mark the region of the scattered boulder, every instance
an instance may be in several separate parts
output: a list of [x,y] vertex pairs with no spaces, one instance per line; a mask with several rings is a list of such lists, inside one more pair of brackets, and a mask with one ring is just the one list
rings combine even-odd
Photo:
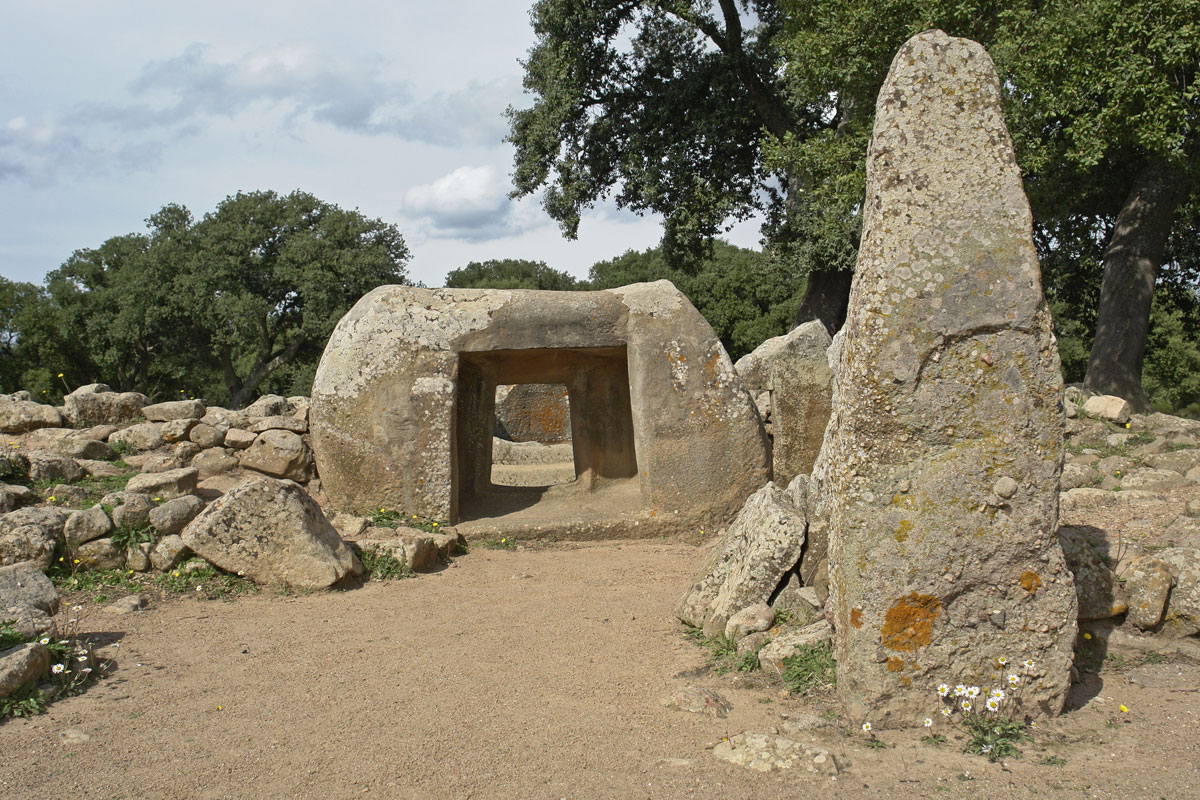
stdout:
[[19,509],[0,516],[0,567],[25,561],[34,561],[40,569],[45,570],[50,566],[56,546],[62,539],[67,514],[57,507],[39,506]]
[[1121,575],[1128,598],[1127,621],[1144,631],[1156,627],[1162,619],[1174,579],[1172,572],[1166,563],[1155,557],[1140,557],[1133,560]]
[[46,646],[36,642],[29,642],[0,652],[0,698],[7,697],[23,685],[40,680],[50,668],[50,654]]
[[225,442],[226,432],[216,427],[201,422],[193,426],[189,432],[189,440],[202,449],[207,449],[221,446]]
[[285,430],[300,434],[306,433],[308,429],[307,419],[288,415],[260,418],[251,423],[250,432],[259,433],[270,430]]
[[160,536],[167,536],[181,532],[186,525],[204,508],[205,504],[203,500],[193,495],[186,495],[171,500],[149,510],[148,520],[150,524]]
[[146,422],[129,426],[112,434],[108,439],[111,444],[125,443],[139,451],[150,451],[160,447],[166,443],[162,433],[162,423]]
[[352,551],[339,537],[314,501],[296,483],[257,476],[248,479],[212,503],[183,529],[182,540],[198,555],[226,571],[241,572],[257,583],[278,583],[297,588],[326,588],[348,576],[362,574],[362,565]]
[[731,616],[725,627],[724,634],[727,638],[738,640],[749,634],[770,630],[774,623],[774,611],[766,602],[760,602],[739,611]]
[[192,459],[191,466],[198,470],[200,480],[234,471],[240,467],[240,460],[233,450],[221,447],[213,447],[198,454]]
[[82,569],[119,569],[125,564],[125,551],[117,547],[111,538],[100,538],[82,544],[73,551],[74,558],[79,562],[78,566]]
[[224,432],[232,428],[244,427],[247,422],[247,415],[243,412],[211,406],[206,409],[204,416],[200,418],[200,423],[210,426]]
[[171,570],[191,557],[192,551],[180,536],[172,534],[162,537],[150,552],[149,559],[151,566],[158,571],[166,571]]
[[719,742],[712,750],[714,756],[722,760],[760,772],[796,768],[825,775],[838,775],[838,769],[834,755],[825,749],[771,734],[742,732]]
[[29,504],[34,498],[32,491],[27,486],[0,483],[0,514],[6,513]]
[[258,434],[252,446],[241,454],[240,461],[242,466],[271,476],[304,482],[309,478],[312,461],[312,453],[298,434],[283,430],[269,430]]
[[86,510],[75,511],[70,513],[66,520],[64,527],[64,535],[67,545],[71,548],[76,548],[83,544],[109,535],[113,530],[114,526],[112,521],[101,505],[97,504]]
[[205,415],[205,405],[200,400],[176,400],[144,406],[141,410],[146,419],[151,422],[162,422],[182,420],[199,420]]
[[1183,486],[1186,482],[1183,476],[1173,470],[1148,468],[1138,468],[1127,473],[1121,480],[1121,489],[1132,489],[1162,492],[1169,491]]
[[736,363],[735,368],[753,394],[769,391],[771,428],[773,443],[773,479],[784,486],[797,475],[809,473],[818,453],[831,410],[831,393],[832,375],[826,353],[832,341],[823,323],[815,320],[800,325],[784,335],[767,340]]
[[29,477],[33,482],[53,481],[57,482],[72,483],[84,477],[85,473],[83,469],[73,458],[49,451],[39,450],[27,453],[29,464]]
[[64,420],[58,410],[52,406],[39,404],[26,400],[14,399],[12,395],[0,394],[0,433],[23,433],[40,428],[63,427]]
[[1155,554],[1157,558],[1168,565],[1175,584],[1170,593],[1163,626],[1163,632],[1175,637],[1193,636],[1200,632],[1200,549],[1185,547],[1177,547],[1163,550]]
[[234,428],[227,431],[225,439],[225,445],[230,448],[237,450],[244,450],[250,447],[254,443],[257,438],[257,434],[243,429]]
[[687,712],[704,714],[723,719],[727,717],[733,706],[724,696],[713,690],[701,687],[689,685],[675,690],[661,701],[662,705],[667,708]]
[[1084,404],[1083,409],[1084,413],[1090,417],[1100,419],[1119,424],[1123,424],[1129,421],[1132,414],[1132,409],[1128,402],[1119,397],[1108,395],[1095,395],[1088,398]]
[[113,524],[117,527],[136,529],[144,527],[149,523],[149,516],[155,505],[148,495],[127,491],[119,494],[119,504],[106,503],[105,501],[112,498],[102,498],[101,503],[105,505],[114,505],[112,516]]
[[[1032,237],[1030,210],[1000,106],[1001,88],[992,60],[978,43],[927,30],[902,45],[880,92],[868,157],[862,238],[845,325],[834,342],[834,409],[813,474],[819,485],[817,515],[827,520],[838,699],[847,718],[882,726],[909,726],[926,714],[933,687],[946,676],[981,685],[990,679],[997,657],[1020,653],[1038,663],[1039,675],[1022,687],[1022,714],[1058,715],[1067,696],[1076,630],[1077,600],[1057,538],[1058,490],[1063,453],[1062,374]],[[994,489],[1003,476],[1018,486],[1010,498],[998,498]]]
[[1099,479],[1099,475],[1093,467],[1075,463],[1068,463],[1064,465],[1060,481],[1060,490],[1065,491],[1091,485]]
[[750,497],[694,577],[693,584],[676,606],[675,613],[684,622],[703,629],[710,636],[724,633],[726,625],[735,612],[754,604],[768,601],[783,578],[799,561],[804,546],[806,521],[791,502],[787,494],[771,481]]
[[59,596],[53,584],[36,563],[27,561],[0,567],[0,620],[10,621],[18,632],[27,637],[31,637],[53,627],[53,617],[59,610]]
[[156,496],[164,498],[172,498],[187,494],[196,488],[199,472],[195,467],[188,467],[150,474],[137,475],[131,478],[126,485],[126,491],[132,493],[138,493]]
[[161,433],[165,442],[170,443],[183,442],[187,440],[190,432],[196,421],[192,419],[178,419],[162,422]]
[[276,395],[262,395],[249,406],[244,409],[243,413],[246,418],[259,418],[281,416],[290,413],[294,410],[286,398]]
[[148,605],[148,598],[140,594],[132,594],[121,598],[104,607],[104,612],[114,615],[126,615],[140,611]]
[[118,425],[132,421],[141,416],[141,410],[149,400],[145,395],[135,392],[114,392],[105,384],[88,384],[78,388],[64,398],[64,413],[71,425]]

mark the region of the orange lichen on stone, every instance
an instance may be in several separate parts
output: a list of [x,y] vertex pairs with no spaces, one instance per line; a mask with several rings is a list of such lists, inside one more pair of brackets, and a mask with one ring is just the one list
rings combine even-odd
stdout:
[[898,657],[892,656],[887,659],[886,666],[887,671],[892,672],[897,672],[902,670],[904,666],[904,660]]
[[936,596],[919,594],[913,591],[907,598],[901,598],[886,612],[884,625],[881,630],[883,645],[895,651],[913,652],[930,643],[932,634],[932,624],[941,609],[941,602]]
[[1027,570],[1019,577],[1019,583],[1024,590],[1032,594],[1041,586],[1042,581],[1037,573]]
[[862,612],[860,608],[855,608],[851,610],[850,617],[850,624],[857,629],[862,627]]

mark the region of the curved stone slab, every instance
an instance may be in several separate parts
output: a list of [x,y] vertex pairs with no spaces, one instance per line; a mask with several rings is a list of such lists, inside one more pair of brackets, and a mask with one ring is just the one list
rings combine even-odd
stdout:
[[[713,330],[687,299],[666,280],[595,292],[441,289],[383,286],[364,296],[336,326],[315,375],[310,416],[312,445],[325,493],[336,508],[360,514],[384,508],[457,523],[485,519],[510,529],[578,536],[657,536],[666,528],[698,534],[701,526],[726,524],[749,494],[766,482],[769,472],[766,439],[751,400]],[[576,478],[571,484],[539,488],[494,486],[490,474],[496,385],[536,383],[564,384],[568,389]]]

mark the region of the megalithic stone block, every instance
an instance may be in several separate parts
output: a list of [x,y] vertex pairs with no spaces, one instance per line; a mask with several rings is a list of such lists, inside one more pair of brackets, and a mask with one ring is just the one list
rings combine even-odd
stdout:
[[1067,692],[1076,628],[1076,595],[1056,534],[1063,442],[1062,377],[1031,234],[1031,215],[1000,106],[1000,86],[992,60],[979,44],[930,30],[903,44],[880,91],[869,154],[863,237],[835,376],[833,416],[815,467],[819,513],[828,521],[838,698],[849,717],[877,725],[912,726],[939,708],[935,688],[940,682],[1008,688],[1007,675],[1017,671],[1023,713],[1046,715],[1060,712]]

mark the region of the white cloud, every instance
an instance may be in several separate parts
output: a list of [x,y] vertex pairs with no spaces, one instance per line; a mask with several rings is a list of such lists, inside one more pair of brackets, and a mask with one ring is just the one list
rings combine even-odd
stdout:
[[511,187],[506,177],[492,166],[462,166],[428,184],[414,186],[406,192],[403,201],[403,212],[419,224],[421,234],[431,238],[461,238],[473,242],[512,236],[550,223],[539,209],[531,209],[531,204],[514,202],[508,196]]

